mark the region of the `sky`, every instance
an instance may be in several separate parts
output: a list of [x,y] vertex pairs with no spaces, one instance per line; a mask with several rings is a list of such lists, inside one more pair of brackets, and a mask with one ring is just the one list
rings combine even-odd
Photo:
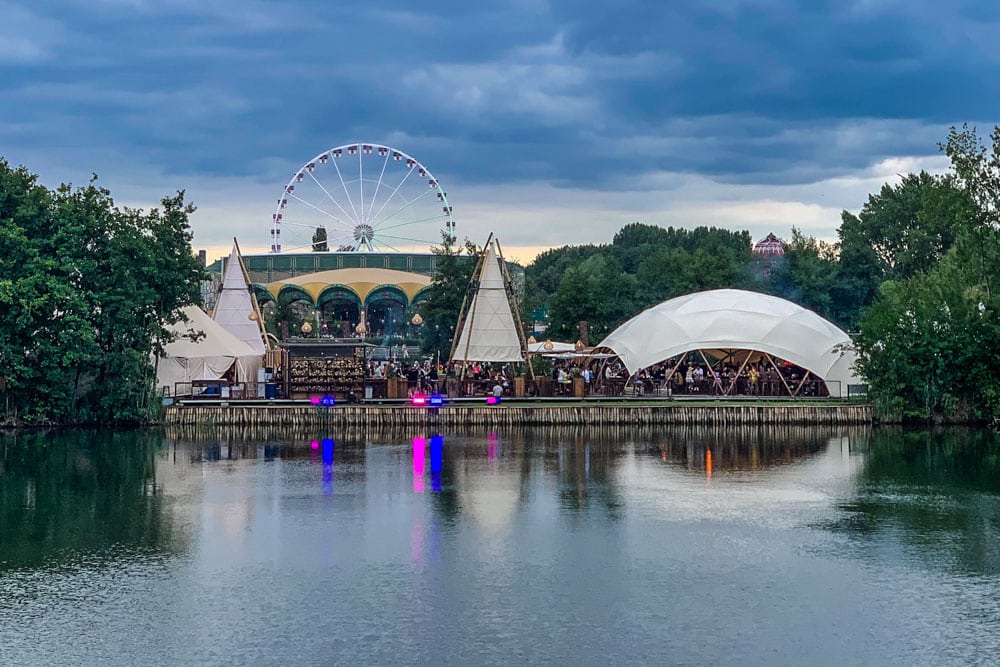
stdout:
[[793,226],[819,238],[834,239],[842,210],[858,211],[871,192],[913,170],[944,171],[948,163],[937,148],[952,125],[974,124],[984,136],[997,121],[1000,98],[1000,4],[989,0],[691,0],[582,0],[442,1],[430,3],[231,0],[0,0],[0,155],[13,165],[25,165],[51,188],[62,182],[85,184],[93,172],[122,204],[147,208],[181,188],[198,207],[191,221],[195,247],[221,257],[236,236],[244,252],[267,251],[276,203],[302,165],[331,148],[364,141],[399,149],[425,165],[446,190],[457,236],[481,243],[495,231],[509,256],[528,263],[541,248],[609,242],[622,226],[637,221],[664,226],[710,225],[788,237]]

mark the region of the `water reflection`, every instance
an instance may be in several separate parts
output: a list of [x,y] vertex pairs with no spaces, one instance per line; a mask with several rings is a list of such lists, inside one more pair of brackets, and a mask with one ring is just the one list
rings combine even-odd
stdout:
[[168,499],[162,495],[163,480],[157,477],[156,453],[162,440],[157,433],[109,433],[72,431],[0,436],[0,571],[61,563],[66,564],[85,558],[90,562],[118,559],[129,553],[171,554],[184,551],[189,537],[173,522]]
[[839,504],[840,514],[826,527],[851,535],[862,550],[869,554],[890,544],[902,544],[906,553],[935,568],[987,575],[1000,575],[1000,439],[994,432],[965,430],[911,431],[884,429],[874,433],[864,452],[864,463],[858,476],[856,496]]
[[42,435],[3,440],[0,452],[0,662],[19,664],[114,664],[316,663],[335,655],[344,663],[391,664],[404,655],[421,664],[465,664],[594,662],[594,655],[610,655],[623,664],[691,663],[798,664],[962,664],[996,654],[995,627],[1000,620],[999,535],[1000,447],[990,433],[913,433],[844,428],[481,428],[446,430],[187,430],[108,436]]
[[826,450],[832,438],[843,438],[856,447],[859,443],[866,442],[870,432],[868,428],[859,427],[831,430],[797,426],[760,429],[736,428],[706,428],[680,427],[648,432],[648,436],[655,444],[647,444],[647,451],[659,457],[662,462],[675,467],[702,474],[711,479],[713,472],[726,473],[756,471],[804,462]]

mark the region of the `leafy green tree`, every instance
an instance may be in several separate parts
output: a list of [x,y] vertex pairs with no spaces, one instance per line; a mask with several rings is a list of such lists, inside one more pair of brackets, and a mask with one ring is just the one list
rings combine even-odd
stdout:
[[591,344],[597,342],[620,324],[636,313],[636,294],[639,287],[635,277],[624,272],[614,259],[598,253],[578,265],[567,269],[551,301],[549,335],[556,339],[575,341],[579,335],[579,323],[586,320]]
[[181,307],[197,302],[203,270],[191,250],[188,218],[195,208],[185,203],[183,193],[163,199],[161,208],[146,212],[116,206],[108,191],[91,184],[74,190],[66,184],[51,192],[23,168],[13,169],[0,159],[0,303],[0,367],[6,378],[8,419],[52,423],[118,423],[144,421],[153,407],[154,356],[170,338],[166,326],[178,320]]
[[287,298],[280,298],[274,301],[273,306],[267,309],[267,315],[265,315],[265,327],[267,331],[275,336],[280,340],[283,339],[281,323],[286,321],[289,335],[294,335],[299,332],[302,324],[305,320],[301,313],[295,308],[293,302]]
[[419,304],[417,309],[424,321],[422,351],[428,354],[439,355],[442,360],[450,356],[452,340],[463,303],[472,288],[470,284],[473,272],[483,250],[467,239],[463,248],[457,248],[453,237],[443,233],[441,245],[431,249],[437,257],[437,268],[430,287],[428,298]]
[[565,246],[541,252],[525,270],[525,296],[523,300],[524,312],[530,313],[537,308],[550,308],[550,297],[555,293],[567,269],[577,265],[601,251],[599,246],[585,245],[581,246]]
[[981,291],[970,286],[970,274],[958,259],[957,253],[953,253],[931,270],[901,281],[888,281],[882,285],[882,298],[869,309],[855,338],[855,344],[859,356],[858,369],[869,382],[869,393],[880,415],[927,420],[959,420],[990,417],[1000,406],[1000,364],[984,351],[993,349],[1000,340],[996,309],[986,308]]
[[921,172],[907,175],[898,185],[884,185],[878,194],[871,194],[857,216],[844,210],[838,232],[840,239],[840,260],[836,277],[830,290],[832,302],[831,309],[840,323],[853,328],[863,310],[877,298],[879,286],[883,281],[905,279],[930,268],[948,252],[963,229],[968,229],[974,216],[975,204],[953,175],[936,176]]
[[784,243],[784,255],[775,267],[766,290],[809,309],[826,318],[833,319],[831,292],[831,287],[836,284],[837,260],[837,247],[827,243],[805,235],[793,226],[791,239]]
[[958,183],[962,187],[974,204],[974,211],[969,228],[968,243],[963,246],[963,260],[975,267],[980,285],[985,289],[988,298],[992,300],[997,274],[1000,270],[1000,247],[998,243],[1000,235],[1000,127],[995,127],[991,135],[991,146],[980,140],[975,129],[966,125],[960,130],[951,127],[946,143],[941,147],[950,158]]
[[883,414],[931,420],[994,419],[1000,416],[1000,362],[990,351],[1000,348],[1000,304],[992,289],[1000,275],[998,224],[1000,220],[1000,129],[992,132],[992,146],[983,145],[973,129],[965,127],[960,131],[953,128],[943,149],[949,155],[955,172],[941,181],[963,190],[960,197],[949,192],[921,210],[945,211],[941,215],[952,221],[950,247],[936,264],[934,253],[924,256],[925,268],[914,267],[913,275],[882,284],[882,298],[866,311],[856,343],[859,355],[858,367],[867,378],[876,408]]

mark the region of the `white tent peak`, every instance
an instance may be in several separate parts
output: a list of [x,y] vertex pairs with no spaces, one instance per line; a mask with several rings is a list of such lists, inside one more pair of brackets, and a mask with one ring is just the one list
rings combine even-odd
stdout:
[[234,245],[226,266],[222,287],[211,318],[240,340],[247,344],[259,354],[263,355],[266,349],[262,333],[259,313],[244,270],[238,246]]
[[792,363],[827,381],[830,394],[834,396],[846,395],[847,385],[861,383],[853,368],[856,357],[850,335],[815,313],[785,299],[755,292],[732,289],[720,289],[689,294],[665,301],[642,312],[615,329],[597,346],[612,349],[631,373],[687,352],[714,349],[740,349],[764,352]]
[[511,305],[511,284],[505,268],[497,239],[491,233],[474,277],[478,284],[460,318],[461,327],[451,355],[452,361],[520,362],[526,359],[523,335],[515,319]]

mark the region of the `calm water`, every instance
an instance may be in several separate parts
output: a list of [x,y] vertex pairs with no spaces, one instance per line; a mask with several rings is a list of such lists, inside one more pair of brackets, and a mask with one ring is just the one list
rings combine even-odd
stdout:
[[834,665],[997,664],[1000,648],[1000,440],[983,432],[910,433],[817,428],[765,430],[525,430],[513,432],[379,433],[335,432],[262,436],[254,433],[70,434],[0,438],[0,663],[5,665],[344,664],[643,664]]

